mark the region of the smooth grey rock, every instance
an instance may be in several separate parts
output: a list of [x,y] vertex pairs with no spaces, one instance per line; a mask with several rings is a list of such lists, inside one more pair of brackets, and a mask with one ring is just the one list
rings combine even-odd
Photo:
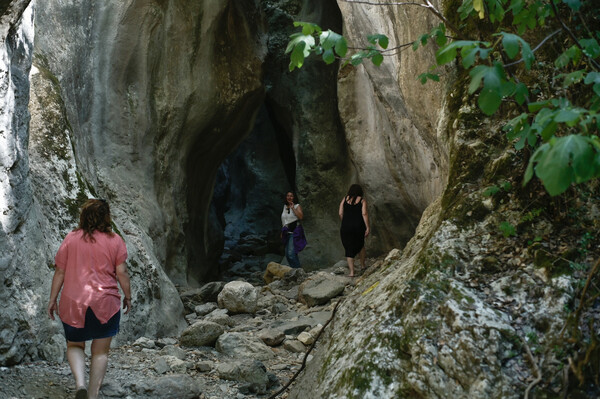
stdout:
[[217,309],[218,309],[218,307],[217,303],[213,302],[209,302],[204,304],[195,306],[194,310],[197,315],[200,316],[204,316],[212,312]]
[[280,344],[285,338],[285,333],[278,329],[269,328],[262,330],[258,333],[259,338],[266,344],[269,346],[276,346]]
[[198,293],[204,302],[217,302],[219,294],[226,284],[225,282],[221,281],[214,281],[206,284],[201,287],[198,291]]
[[65,339],[63,335],[59,334],[54,334],[48,341],[44,342],[39,346],[40,356],[44,359],[53,362],[61,363],[64,360],[67,347]]
[[136,346],[141,348],[152,349],[156,348],[156,344],[155,341],[146,337],[139,337],[133,344],[133,346]]
[[135,382],[133,386],[136,391],[146,393],[146,395],[158,398],[172,398],[191,399],[199,397],[204,390],[205,389],[203,384],[192,377],[187,375],[174,374],[164,376],[154,379],[148,379],[137,382]]
[[228,314],[228,309],[216,309],[204,317],[204,320],[213,322],[219,324],[223,326],[233,326],[233,322],[231,318]]
[[314,342],[315,338],[313,335],[308,332],[302,332],[297,336],[297,340],[299,341],[306,346],[309,346]]
[[186,360],[185,359],[187,355],[187,352],[181,348],[177,346],[171,345],[165,345],[159,352],[160,355],[167,356],[172,356],[182,360]]
[[215,348],[220,352],[227,355],[239,358],[245,357],[262,361],[272,359],[274,355],[271,349],[260,339],[249,335],[245,333],[223,333],[218,339],[216,343]]
[[156,341],[156,345],[162,348],[162,347],[176,345],[178,341],[177,340],[177,339],[170,337],[162,337],[164,338],[160,338]]
[[170,370],[170,367],[167,362],[165,358],[166,357],[161,357],[159,358],[158,358],[153,366],[154,370],[159,374],[164,374]]
[[201,372],[207,372],[212,370],[214,366],[214,362],[208,361],[200,361],[196,363],[196,370],[200,371]]
[[258,294],[256,288],[250,284],[242,281],[233,281],[226,284],[218,295],[218,303],[221,308],[225,308],[232,313],[254,313],[257,309]]
[[221,363],[216,368],[218,376],[223,379],[224,379],[247,383],[247,391],[253,393],[264,394],[269,384],[269,377],[265,366],[258,360],[243,359],[235,362]]
[[292,321],[279,320],[273,323],[272,327],[283,332],[286,335],[293,335],[295,336],[304,331],[312,327],[314,321],[307,318],[303,318],[298,320]]
[[331,299],[343,293],[346,286],[343,282],[333,278],[328,275],[319,273],[319,274],[301,284],[299,288],[298,298],[303,303],[310,307],[325,304]]
[[180,338],[180,345],[190,347],[207,346],[213,346],[217,340],[224,332],[224,328],[219,324],[209,321],[201,320],[188,327],[182,334]]
[[293,353],[302,353],[306,351],[306,349],[305,345],[301,342],[295,339],[286,339],[283,343],[283,348]]

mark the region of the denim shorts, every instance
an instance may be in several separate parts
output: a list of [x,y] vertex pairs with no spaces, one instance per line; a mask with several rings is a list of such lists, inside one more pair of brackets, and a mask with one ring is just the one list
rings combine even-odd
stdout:
[[90,307],[88,307],[85,316],[85,323],[83,328],[73,327],[63,322],[66,340],[74,342],[83,342],[89,340],[113,337],[118,333],[120,320],[120,310],[113,316],[109,319],[107,323],[103,324],[99,321]]

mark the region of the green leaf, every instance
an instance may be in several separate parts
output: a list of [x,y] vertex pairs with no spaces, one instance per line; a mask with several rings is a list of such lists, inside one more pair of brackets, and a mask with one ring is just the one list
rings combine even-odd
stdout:
[[439,75],[435,74],[427,73],[423,73],[418,76],[418,81],[419,79],[421,83],[424,84],[426,83],[428,79],[431,80],[438,82],[440,81]]
[[526,99],[529,94],[527,86],[524,83],[520,82],[516,85],[515,92],[515,99],[518,104],[521,105],[525,102]]
[[469,87],[469,91],[468,89],[469,94],[472,94],[480,88],[481,82],[487,71],[489,67],[484,65],[478,65],[470,71],[471,81]]
[[326,31],[322,32],[319,37],[320,43],[324,50],[332,49],[337,41],[337,40],[342,36],[330,30]]
[[555,77],[558,78],[556,79],[563,78],[563,88],[566,88],[575,83],[577,83],[583,80],[585,72],[584,70],[579,70],[566,74],[560,74]]
[[336,42],[334,46],[334,49],[337,54],[341,57],[345,57],[346,54],[348,49],[347,43],[346,39],[342,36]]
[[381,53],[377,52],[376,54],[371,57],[371,59],[374,65],[379,66],[380,66],[383,61],[384,57],[383,56]]
[[515,92],[516,86],[516,84],[510,81],[503,81],[501,85],[501,94],[503,97],[507,97],[511,95]]
[[439,49],[436,53],[436,61],[439,65],[443,65],[452,61],[456,58],[457,54],[457,49],[466,46],[473,46],[483,45],[487,46],[489,43],[477,41],[455,41]]
[[483,195],[487,197],[493,196],[495,194],[500,191],[500,188],[497,186],[491,186],[484,190]]
[[507,191],[508,191],[512,189],[512,184],[508,181],[504,181],[501,185],[504,190]]
[[513,34],[503,33],[503,37],[502,42],[504,49],[506,53],[510,59],[514,59],[517,55],[519,51],[519,43],[518,36]]
[[537,112],[541,109],[546,107],[550,104],[550,100],[544,100],[542,101],[529,103],[528,106],[529,113],[530,112]]
[[588,73],[584,80],[584,82],[587,86],[588,85],[592,83],[600,83],[600,73],[596,72],[592,72]]
[[296,21],[292,24],[296,27],[302,27],[302,34],[307,35],[311,35],[316,32],[319,36],[320,35],[322,31],[319,25],[312,23],[306,22]]
[[387,48],[389,44],[389,40],[387,36],[382,34],[375,34],[373,35],[368,35],[367,38],[368,41],[373,44],[377,44],[384,49],[388,49]]
[[515,236],[516,236],[516,228],[510,223],[506,221],[504,221],[500,223],[499,228],[502,233],[504,237]]
[[304,52],[306,46],[305,42],[302,41],[296,45],[291,53],[290,58],[289,70],[292,71],[296,68],[301,68],[304,62],[305,57]]
[[580,9],[581,5],[581,1],[579,0],[562,0],[563,2],[564,3],[568,5],[572,10],[577,11]]
[[[578,135],[570,135],[563,137],[557,138],[550,144],[550,148],[539,157],[535,172],[550,195],[555,196],[563,192],[574,182],[582,181],[590,176],[589,172],[585,169],[595,154],[590,154],[590,151],[595,152],[589,144],[587,137]],[[573,168],[577,164],[577,169]],[[580,161],[577,159],[583,157]]]
[[478,107],[487,115],[491,115],[500,107],[502,96],[502,85],[504,82],[503,71],[497,62],[493,67],[486,67],[483,79],[483,88],[478,99]]
[[541,159],[545,157],[547,152],[549,151],[551,147],[549,143],[545,143],[536,149],[530,158],[524,177],[523,186],[524,186],[530,181],[534,174],[535,170],[534,165]]
[[580,112],[573,109],[560,109],[554,118],[554,121],[558,123],[565,123],[570,126],[574,126],[575,123],[579,120],[580,116]]
[[326,64],[330,64],[334,62],[335,60],[335,55],[332,49],[331,48],[324,51],[322,56],[323,60]]
[[499,107],[501,103],[502,98],[498,90],[496,90],[493,88],[484,86],[479,96],[478,101],[478,105],[481,110],[488,116],[493,114]]
[[579,41],[581,45],[582,45],[584,49],[584,53],[590,57],[594,59],[598,57],[600,54],[600,46],[596,39],[592,38],[588,39],[580,39]]
[[554,63],[557,68],[563,68],[567,66],[571,61],[574,65],[578,62],[581,57],[581,51],[578,46],[573,45],[562,53],[555,61]]
[[363,59],[366,57],[366,53],[361,51],[361,52],[356,53],[351,56],[350,63],[354,66],[356,66],[362,63]]
[[298,33],[290,35],[291,40],[289,42],[285,52],[287,54],[293,50],[300,51],[295,49],[302,43],[302,48],[304,56],[305,57],[309,56],[311,48],[315,45],[315,40],[313,36],[309,36]]
[[520,40],[521,46],[521,50],[524,62],[527,70],[529,70],[531,67],[532,62],[536,59],[529,45],[526,41],[522,40]]
[[483,3],[483,0],[472,0],[473,4],[473,9],[477,12],[480,19],[483,19],[485,16],[485,11]]

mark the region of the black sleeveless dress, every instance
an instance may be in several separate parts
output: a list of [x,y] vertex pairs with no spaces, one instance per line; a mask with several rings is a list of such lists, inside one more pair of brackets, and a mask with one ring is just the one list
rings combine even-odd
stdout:
[[354,258],[362,249],[364,245],[366,227],[362,215],[362,198],[360,201],[353,205],[348,204],[344,199],[343,210],[343,216],[341,225],[340,234],[346,257]]

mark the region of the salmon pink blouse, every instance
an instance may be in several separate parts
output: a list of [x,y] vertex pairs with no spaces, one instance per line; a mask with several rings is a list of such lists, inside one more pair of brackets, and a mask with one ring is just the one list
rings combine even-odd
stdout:
[[94,243],[88,236],[87,241],[83,239],[83,230],[76,230],[71,232],[66,236],[55,257],[55,263],[57,267],[65,271],[64,282],[59,304],[59,314],[61,321],[73,327],[84,328],[86,310],[90,307],[100,322],[104,324],[120,310],[120,296],[116,276],[116,267],[127,259],[127,251],[124,241],[119,235],[103,233],[97,231],[93,233]]

